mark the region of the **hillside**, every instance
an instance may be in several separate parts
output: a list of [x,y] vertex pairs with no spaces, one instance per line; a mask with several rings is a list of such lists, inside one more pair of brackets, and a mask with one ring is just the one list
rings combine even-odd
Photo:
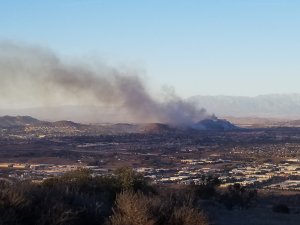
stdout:
[[49,124],[51,124],[51,126],[58,127],[79,127],[81,124],[76,123],[72,121],[63,120],[61,121],[57,121]]
[[141,131],[142,130],[147,133],[158,133],[169,132],[173,130],[175,130],[171,128],[171,127],[165,124],[157,123],[149,123],[151,124],[147,124],[141,127]]
[[28,116],[2,116],[4,117],[0,117],[0,127],[3,128],[21,127],[28,126],[41,127],[39,126],[58,127],[78,127],[82,125],[71,121],[69,121],[65,120],[53,122],[42,121],[32,117]]
[[21,126],[34,125],[38,125],[44,123],[41,121],[36,119],[29,116],[2,116],[4,117],[0,117],[0,127],[5,128]]
[[213,119],[207,119],[200,121],[192,126],[193,129],[200,130],[217,131],[227,131],[239,129],[239,128],[228,121],[215,118]]

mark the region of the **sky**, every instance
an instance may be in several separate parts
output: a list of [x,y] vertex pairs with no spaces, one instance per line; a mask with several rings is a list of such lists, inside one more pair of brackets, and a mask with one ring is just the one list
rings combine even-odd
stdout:
[[56,52],[63,57],[74,57],[88,59],[96,59],[112,65],[131,67],[135,68],[154,90],[167,86],[175,89],[177,94],[183,97],[187,97],[195,95],[219,95],[252,96],[273,93],[299,93],[300,69],[300,1],[292,0],[200,0],[59,0],[9,0],[0,0],[0,40],[17,42],[46,47]]

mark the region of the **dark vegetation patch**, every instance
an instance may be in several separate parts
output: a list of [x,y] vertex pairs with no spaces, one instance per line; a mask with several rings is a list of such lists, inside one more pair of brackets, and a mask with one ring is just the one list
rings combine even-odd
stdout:
[[0,188],[0,225],[74,225],[87,224],[92,225],[96,224],[119,225],[164,225],[183,225],[187,224],[192,225],[203,225],[208,224],[206,216],[195,205],[195,199],[186,194],[178,193],[159,192],[157,188],[148,184],[146,180],[140,175],[128,168],[117,169],[114,175],[110,176],[92,176],[89,170],[83,169],[67,173],[60,177],[48,179],[38,185],[30,182],[20,182],[12,184],[1,181]]

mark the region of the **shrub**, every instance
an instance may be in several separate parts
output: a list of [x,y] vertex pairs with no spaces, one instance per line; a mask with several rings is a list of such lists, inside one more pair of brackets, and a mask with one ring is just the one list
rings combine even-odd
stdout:
[[148,183],[146,179],[140,174],[136,172],[131,168],[127,167],[122,167],[124,168],[120,168],[115,171],[116,178],[122,190],[130,190],[135,192],[140,191],[144,193],[155,193],[155,192],[154,188],[150,185]]
[[202,199],[207,199],[211,198],[216,195],[216,187],[217,187],[221,184],[220,180],[216,177],[211,176],[207,176],[203,175],[200,180],[199,183],[200,184],[192,185],[192,186],[196,195],[197,196]]
[[208,221],[206,217],[196,208],[192,204],[192,200],[187,196],[176,195],[162,196],[146,196],[141,193],[135,193],[126,191],[119,195],[116,200],[116,204],[113,216],[111,216],[108,222],[109,225],[207,225]]
[[241,209],[246,209],[250,207],[251,203],[256,199],[257,195],[257,191],[255,190],[248,190],[244,187],[237,183],[236,184],[229,186],[227,192],[226,192],[220,196],[219,201],[225,205],[228,209],[233,209],[235,206]]
[[207,219],[202,212],[199,212],[196,208],[186,205],[188,206],[175,207],[172,213],[168,222],[169,225],[207,225],[208,223]]
[[66,174],[60,177],[52,178],[47,180],[41,184],[37,184],[20,182],[0,190],[0,223],[7,225],[13,224],[24,225],[30,225],[34,224],[45,225],[60,224],[58,225],[102,224],[107,217],[111,214],[111,210],[117,193],[121,191],[119,184],[115,178],[111,177],[92,177],[88,170],[78,170]]
[[25,196],[25,194],[21,189],[17,188],[16,189],[12,188],[6,188],[1,190],[0,195],[0,224],[7,224],[5,225],[13,224],[17,224],[21,221],[25,221],[29,219],[28,218],[29,207],[31,203],[29,199]]
[[160,194],[155,192],[153,187],[148,184],[140,175],[128,169],[122,169],[114,176],[92,176],[89,170],[80,170],[71,172],[59,177],[48,179],[40,184],[36,184],[28,182],[19,182],[14,184],[2,185],[0,192],[0,225],[30,225],[34,224],[45,225],[79,225],[83,224],[96,225],[107,223],[111,225],[207,225],[206,219],[203,215],[195,206],[194,198],[189,195],[185,192],[173,194]]
[[290,209],[286,204],[280,203],[278,204],[277,204],[272,207],[272,211],[278,213],[283,213],[288,214],[290,213]]
[[116,207],[113,214],[110,219],[109,224],[114,225],[153,225],[155,224],[153,219],[149,212],[150,210],[150,203],[149,199],[142,194],[140,193],[134,193],[130,191],[125,191],[117,196],[116,203]]

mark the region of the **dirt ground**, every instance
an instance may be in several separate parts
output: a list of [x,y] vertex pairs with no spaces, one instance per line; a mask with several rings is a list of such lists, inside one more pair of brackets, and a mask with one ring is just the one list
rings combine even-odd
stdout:
[[219,210],[215,211],[214,216],[214,220],[212,221],[214,225],[300,225],[300,214],[291,213],[289,214],[274,213],[271,209],[265,208],[253,208],[255,209],[241,210],[231,210],[233,211],[225,210]]

